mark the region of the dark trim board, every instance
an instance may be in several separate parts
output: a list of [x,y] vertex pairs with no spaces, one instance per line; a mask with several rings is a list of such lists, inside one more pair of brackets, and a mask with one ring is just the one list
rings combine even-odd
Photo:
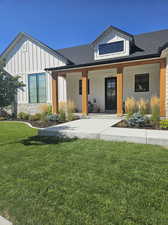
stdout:
[[68,69],[76,69],[81,67],[85,67],[101,65],[106,65],[114,63],[114,64],[117,63],[122,63],[129,62],[127,63],[131,62],[130,63],[137,60],[153,59],[161,57],[160,56],[160,54],[151,54],[153,55],[148,55],[141,57],[124,58],[120,59],[106,60],[96,61],[92,63],[83,64],[77,65],[70,65],[58,67],[49,68],[45,68],[46,71],[66,71],[66,69],[68,73]]

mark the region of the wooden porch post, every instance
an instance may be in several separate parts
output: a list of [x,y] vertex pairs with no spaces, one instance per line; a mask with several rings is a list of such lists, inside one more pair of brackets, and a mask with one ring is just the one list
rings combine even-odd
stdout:
[[57,114],[59,112],[58,101],[58,73],[54,72],[52,72],[52,112],[53,114]]
[[82,113],[83,115],[87,115],[88,113],[88,71],[84,70],[82,72]]
[[117,115],[120,116],[123,114],[123,67],[117,67]]
[[166,116],[166,106],[165,108],[166,102],[165,103],[166,99],[166,60],[164,60],[160,62],[160,116],[162,117]]

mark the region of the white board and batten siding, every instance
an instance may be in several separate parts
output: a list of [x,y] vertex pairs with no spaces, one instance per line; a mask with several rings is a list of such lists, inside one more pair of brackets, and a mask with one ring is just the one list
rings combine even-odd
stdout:
[[[28,104],[29,102],[28,91],[28,76],[29,74],[46,72],[44,70],[45,68],[56,67],[62,66],[66,64],[65,59],[59,55],[52,54],[49,50],[37,43],[25,36],[21,38],[9,54],[7,55],[6,60],[6,65],[5,69],[12,75],[14,76],[18,75],[22,78],[21,79],[26,86],[21,90],[18,91],[17,99],[17,103],[20,104]],[[47,92],[48,94],[47,99],[47,103],[51,103],[51,77],[47,72]],[[62,100],[66,94],[67,93],[62,93],[63,88],[61,87],[65,84],[65,79],[61,77],[59,77],[59,91],[60,99]]]

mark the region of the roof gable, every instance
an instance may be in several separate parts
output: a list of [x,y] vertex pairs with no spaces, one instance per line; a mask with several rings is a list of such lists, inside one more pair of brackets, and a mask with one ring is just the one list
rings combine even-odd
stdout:
[[5,56],[9,54],[21,40],[21,39],[25,37],[31,41],[42,47],[52,54],[52,55],[61,57],[65,62],[67,65],[72,64],[74,63],[66,57],[64,56],[59,52],[53,49],[41,42],[27,34],[23,32],[20,32],[16,37],[2,53],[0,56],[0,58],[5,59]]
[[110,33],[113,31],[119,33],[120,33],[125,36],[130,40],[134,40],[134,36],[120,29],[113,26],[109,26],[106,30],[101,33],[91,44],[94,46],[100,41],[104,38]]

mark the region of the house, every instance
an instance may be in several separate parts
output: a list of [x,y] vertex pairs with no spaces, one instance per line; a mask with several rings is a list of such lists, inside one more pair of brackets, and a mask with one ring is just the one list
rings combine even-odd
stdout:
[[36,113],[39,109],[39,105],[45,103],[52,104],[53,113],[58,113],[59,109],[59,102],[70,100],[74,102],[78,111],[88,115],[88,102],[95,102],[100,112],[107,112],[116,113],[119,115],[123,115],[123,105],[127,97],[133,97],[137,99],[143,98],[148,100],[155,95],[160,97],[160,115],[165,117],[168,113],[168,30],[164,30],[136,35],[133,35],[115,27],[110,26],[103,32],[92,42],[88,44],[79,46],[56,50],[52,49],[29,35],[21,32],[0,56],[7,61],[5,69],[14,76],[19,74],[22,80],[27,86],[23,89],[18,91],[17,100],[17,104],[18,112]]

